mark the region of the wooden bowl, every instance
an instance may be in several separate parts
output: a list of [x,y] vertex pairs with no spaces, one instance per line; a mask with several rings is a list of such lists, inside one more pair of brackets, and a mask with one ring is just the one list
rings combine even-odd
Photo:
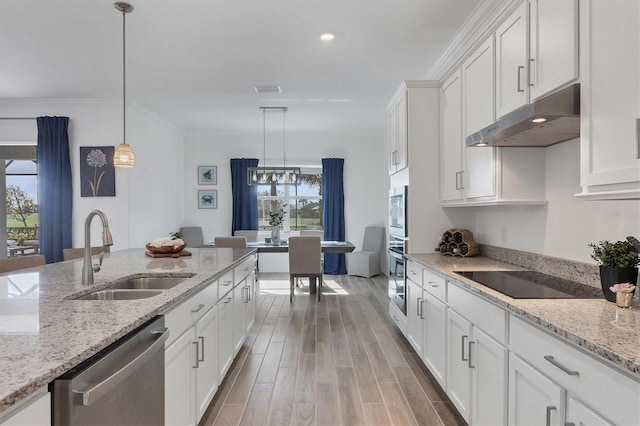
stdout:
[[182,245],[176,247],[172,246],[166,246],[156,247],[149,245],[151,244],[146,244],[146,247],[149,252],[156,254],[171,254],[178,253],[183,250],[186,246],[186,244],[182,244]]

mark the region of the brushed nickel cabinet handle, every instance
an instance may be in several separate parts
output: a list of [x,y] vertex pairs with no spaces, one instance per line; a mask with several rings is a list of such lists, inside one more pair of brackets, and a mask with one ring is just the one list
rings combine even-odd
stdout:
[[461,360],[463,361],[467,361],[468,363],[469,359],[467,357],[466,359],[464,353],[465,351],[465,340],[469,338],[468,337],[467,335],[463,335],[461,338]]
[[205,306],[205,304],[199,304],[197,309],[191,310],[192,313],[196,313],[203,309]]
[[471,345],[477,343],[474,341],[469,341],[468,350],[468,367],[471,368],[476,368],[471,362],[471,356],[472,354]]
[[556,361],[553,356],[547,355],[543,357],[546,360],[556,367],[560,369],[564,372],[569,375],[573,375],[578,376],[579,372],[568,368]]
[[551,412],[557,409],[555,406],[547,406],[546,409],[546,418],[545,425],[547,426],[551,426]]
[[204,344],[204,336],[199,336],[198,338],[200,342],[201,356],[201,360],[199,356],[198,358],[198,361],[203,362],[205,361]]
[[637,118],[636,121],[636,135],[637,151],[636,156],[639,160],[640,158],[640,118]]
[[199,357],[199,342],[197,341],[191,343],[196,346],[195,352],[196,356],[195,358],[196,364],[191,368],[195,368],[194,369],[199,367],[200,358]]
[[422,299],[420,303],[421,307],[420,311],[420,315],[421,319],[425,319],[424,314],[424,303],[427,301],[424,299]]
[[417,298],[416,303],[416,314],[418,317],[422,317],[421,314],[421,302],[422,298]]
[[530,58],[529,61],[528,83],[528,86],[532,87],[533,85],[534,87],[534,83],[531,82],[531,78],[533,74],[533,64],[535,60],[532,58]]

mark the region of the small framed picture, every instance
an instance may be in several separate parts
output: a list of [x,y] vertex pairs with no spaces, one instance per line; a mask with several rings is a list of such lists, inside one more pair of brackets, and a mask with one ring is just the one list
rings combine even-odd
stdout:
[[198,190],[198,209],[217,209],[217,190]]
[[198,166],[198,185],[217,185],[217,166]]

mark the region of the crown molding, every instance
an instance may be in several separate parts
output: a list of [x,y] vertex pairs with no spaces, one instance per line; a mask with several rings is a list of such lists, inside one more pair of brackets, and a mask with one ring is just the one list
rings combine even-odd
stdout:
[[438,58],[434,65],[426,75],[424,79],[431,80],[444,80],[448,75],[452,71],[460,64],[464,61],[470,52],[471,52],[481,44],[493,33],[498,26],[511,12],[525,0],[483,0],[476,8],[457,32]]

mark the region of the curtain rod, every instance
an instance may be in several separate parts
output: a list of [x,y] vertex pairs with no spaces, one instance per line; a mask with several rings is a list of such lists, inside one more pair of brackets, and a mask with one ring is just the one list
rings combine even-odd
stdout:
[[34,117],[0,117],[0,120],[35,120],[38,118]]

